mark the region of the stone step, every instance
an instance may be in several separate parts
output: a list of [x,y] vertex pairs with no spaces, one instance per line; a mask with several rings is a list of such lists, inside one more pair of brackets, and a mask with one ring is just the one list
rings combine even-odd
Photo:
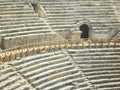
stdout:
[[94,68],[92,67],[96,68],[100,67],[98,68],[105,67],[103,68],[110,67],[118,67],[120,64],[98,64],[100,65],[94,64],[89,64],[91,65],[83,64],[77,64],[82,68]]
[[[55,64],[51,65],[50,65],[46,67],[41,67],[41,68],[40,70],[38,66],[34,68],[38,69],[36,68],[38,68],[39,71],[33,74],[35,76],[31,76],[33,72],[31,71],[30,75],[29,72],[27,75],[27,71],[24,75],[26,78],[27,76],[30,77],[30,81],[33,81],[37,79],[38,77],[39,79],[40,74],[38,73],[42,73],[45,74],[44,71],[47,70],[50,72],[49,70],[53,70],[52,71],[56,68],[62,68],[62,66],[65,67],[68,65],[70,66],[71,65],[70,62],[66,62],[62,63],[59,63],[58,65],[58,63],[54,65]],[[48,73],[47,71],[46,73]]]
[[[47,90],[47,89],[56,90],[54,89],[62,90],[70,90],[67,88],[73,89],[71,88],[75,86],[71,85],[71,82],[75,82],[79,80],[79,78],[72,77],[70,78],[71,77],[66,77],[65,79],[65,76],[63,80],[60,78],[62,80],[58,80],[59,82],[54,83],[56,82],[50,83],[51,86],[43,87],[45,88],[41,87],[41,85],[36,88],[42,89],[46,89]],[[66,81],[63,81],[64,79]],[[62,82],[61,83],[61,81],[62,81]],[[54,84],[55,85],[53,85],[53,84]],[[65,89],[65,88],[66,88],[67,89]],[[51,85],[51,84],[52,84],[52,85]]]
[[37,90],[35,88],[31,88],[31,85],[23,85],[25,84],[21,85],[20,87],[9,89],[11,90],[15,89],[22,90]]
[[[54,25],[67,25],[72,26],[76,25],[74,21],[73,22],[73,18],[72,20],[68,19],[64,19],[64,21],[63,23],[63,19],[53,19],[49,20],[48,18],[48,21],[51,26]],[[60,28],[59,27],[59,29],[60,29]]]
[[14,7],[10,7],[12,6],[7,7],[6,4],[4,8],[2,7],[0,7],[1,8],[2,8],[0,11],[3,11],[1,12],[6,11],[10,12],[13,11],[13,12],[17,11],[15,12],[20,11],[26,10],[31,11],[31,9],[33,13],[33,8],[28,6],[26,3],[24,6],[23,4],[23,8],[21,8],[17,7],[17,5]]
[[[49,56],[48,58],[45,54],[46,57],[41,58],[39,56],[37,58],[33,58],[33,60],[31,59],[29,61],[28,60],[23,62],[20,62],[14,65],[17,65],[16,68],[19,69],[19,70],[22,69],[23,66],[25,68],[32,65],[32,64],[34,64],[34,62],[38,63],[38,62],[41,62],[41,63],[47,61],[48,62],[50,60],[51,61],[51,60],[55,60],[55,59],[63,58],[64,57],[64,55],[54,55],[52,54],[53,56]],[[39,59],[41,59],[40,61]],[[49,55],[49,54],[48,54]],[[33,61],[34,60],[34,61]],[[19,65],[20,64],[20,65]]]
[[120,63],[120,60],[118,59],[111,60],[113,59],[110,60],[110,59],[97,60],[93,59],[95,60],[90,61],[92,60],[83,60],[75,61],[79,64],[95,64],[108,63],[112,64],[113,62],[113,64],[116,63]]
[[21,24],[27,24],[25,25],[29,24],[27,25],[32,24],[33,24],[33,25],[37,23],[43,26],[47,25],[46,24],[39,20],[36,20],[32,19],[34,20],[29,19],[31,20],[27,20],[23,21],[25,20],[20,21],[8,22],[9,21],[3,22],[1,22],[1,25],[8,25]]
[[71,70],[60,72],[56,74],[54,74],[45,78],[40,79],[33,82],[34,87],[35,86],[39,86],[39,85],[48,81],[52,79],[52,80],[55,79],[63,77],[71,74],[75,74],[77,71],[73,69],[74,70]]
[[65,28],[72,28],[74,26],[68,25],[54,25],[50,27],[55,28],[62,28],[60,29]]
[[[48,27],[47,26],[35,26],[35,27],[32,27],[32,24],[31,27],[26,27],[24,26],[24,27],[16,27],[16,28],[11,28],[11,29],[7,28],[6,29],[0,31],[1,34],[9,33],[7,34],[8,35],[15,32],[22,33],[22,32],[20,32],[20,31],[23,31],[23,32],[26,31],[26,32],[32,32],[27,30],[33,30],[34,33],[34,30],[39,31],[40,32],[40,29],[41,31],[44,30],[44,31],[48,29]],[[43,29],[41,30],[41,29]],[[18,31],[19,31],[19,32]]]
[[100,79],[104,79],[102,78],[107,79],[112,78],[113,79],[117,77],[118,78],[120,78],[120,75],[118,74],[105,74],[101,75],[102,74],[98,75],[92,76],[87,76],[91,81],[92,79],[95,80]]
[[[59,23],[60,21],[60,23],[63,22],[63,18],[61,19],[57,19],[53,18],[55,19],[49,19],[51,20],[48,19],[49,24],[50,23],[55,22]],[[65,25],[67,21],[68,22],[72,22],[76,19],[72,18],[70,19],[64,18],[64,22],[66,22],[64,23]],[[70,25],[70,24],[69,23],[69,25]]]
[[105,56],[91,56],[93,57],[89,56],[84,56],[86,57],[83,56],[79,57],[75,57],[73,58],[77,61],[82,60],[93,60],[91,59],[98,60],[103,60],[108,59],[112,60],[115,59],[119,59],[120,58],[119,55],[115,55],[111,56],[112,55],[107,55]]
[[67,19],[71,18],[71,19],[75,17],[73,16],[66,17],[62,16],[64,17],[48,17],[48,19]]
[[[26,73],[27,75],[27,72],[30,73],[27,71],[31,70],[36,69],[41,67],[42,69],[42,67],[47,65],[57,64],[59,64],[57,63],[62,64],[62,62],[66,62],[68,58],[64,58],[61,60],[59,59],[53,60],[46,62],[37,62],[39,61],[35,62],[36,64],[35,66],[34,63],[32,63],[33,65],[32,66],[28,64],[25,65],[28,65],[28,68],[26,68],[20,71],[23,73]],[[48,70],[50,68],[49,66]],[[53,65],[55,66],[57,65]],[[59,56],[59,58],[60,58],[60,57]],[[61,61],[58,61],[59,60]],[[35,72],[36,72],[36,71],[35,70]]]
[[73,14],[69,13],[59,14],[51,13],[46,15],[49,17],[72,17]]
[[[47,58],[51,56],[54,56],[54,53],[52,52],[48,52],[50,53],[45,54],[47,53],[43,54],[39,54],[34,56],[34,55],[24,58],[21,58],[25,60],[16,60],[12,62],[11,60],[10,64],[12,64],[14,66],[19,66],[21,64],[27,63],[26,64],[31,62],[35,62],[34,61],[39,59],[39,58],[43,59],[41,58]],[[49,60],[49,59],[48,58],[48,60]],[[51,59],[50,58],[50,60],[51,60]]]
[[16,18],[29,17],[34,17],[38,16],[34,13],[32,14],[18,14],[20,15],[13,14],[1,15],[0,16],[2,18]]
[[[11,7],[3,6],[5,7],[0,6],[0,8],[2,8],[0,11],[12,11],[25,10],[32,10],[33,8],[28,6],[26,3],[26,7],[20,8],[16,6],[15,7]],[[23,4],[23,6],[24,6],[24,5]]]
[[84,53],[72,53],[71,57],[72,56],[77,56],[75,57],[82,56],[92,56],[90,57],[95,56],[99,56],[112,55],[120,55],[120,52],[103,52],[102,53],[100,52],[101,53],[97,52],[89,53],[91,52],[88,52]]
[[119,78],[115,78],[113,79],[106,79],[94,80],[90,80],[93,82],[91,83],[96,85],[94,86],[98,85],[102,85],[112,82],[116,82],[114,83],[119,82],[120,82],[120,79]]
[[104,74],[120,74],[120,70],[110,71],[106,70],[104,71],[99,71],[89,72],[85,72],[85,74],[89,76],[93,76],[101,74],[101,75]]
[[88,85],[88,81],[82,81],[84,82],[79,82],[78,85],[79,89],[74,89],[77,90],[88,90],[92,88]]
[[[71,64],[69,63],[64,61],[64,63],[58,63],[60,64],[56,63],[55,65],[49,65],[48,67],[44,67],[36,66],[35,68],[36,70],[29,72],[26,71],[26,73],[25,70],[19,70],[23,73],[24,71],[25,73],[24,76],[29,78],[30,77],[34,75],[40,74],[39,73],[40,71],[40,73],[45,71],[43,70],[48,70],[52,69],[50,70],[55,69],[55,67],[58,68],[66,67],[64,66]],[[39,69],[40,67],[41,69],[42,70]],[[32,68],[32,70],[33,70],[33,69]]]
[[20,82],[20,84],[24,83],[24,79],[22,82],[21,80],[23,79],[19,79],[21,78],[14,73],[14,75],[10,76],[8,75],[6,80],[2,81],[0,87],[1,90],[2,90],[11,85],[11,84],[14,85],[14,83]]
[[[108,88],[112,88],[112,90],[116,90],[113,88],[117,88],[115,87],[120,88],[119,84],[120,86],[120,82],[109,82],[111,83],[107,83],[103,84],[105,83],[99,85],[95,85],[96,88],[103,89],[107,87]],[[109,89],[104,89],[107,90],[111,90]]]
[[16,18],[1,18],[0,20],[1,22],[5,22],[6,20],[6,22],[11,21],[18,21],[16,20],[20,21],[23,20],[21,21],[26,20],[38,20],[38,17],[24,17],[20,18],[14,17]]
[[100,71],[106,70],[104,71],[110,71],[111,69],[111,71],[115,70],[119,70],[120,68],[120,67],[100,67],[102,68],[96,67],[91,67],[93,68],[89,67],[90,68],[86,67],[88,68],[83,68],[81,69],[85,72],[93,72],[97,71],[95,72]]
[[[5,74],[0,75],[3,77],[1,77],[0,78],[0,82],[3,82],[7,80],[8,78],[16,75],[14,71],[13,73],[13,69],[12,71]],[[5,76],[3,76],[3,75],[4,75]]]
[[1,13],[1,15],[6,14],[22,14],[23,12],[23,14],[27,13],[25,14],[30,13],[28,14],[32,13],[30,14],[34,13],[34,11],[30,9],[31,10],[26,10],[25,12],[25,10],[13,11],[15,10],[11,11],[1,11],[0,15]]
[[111,47],[113,48],[92,48],[86,49],[88,48],[82,49],[69,49],[68,51],[71,53],[85,53],[89,52],[92,53],[96,52],[97,53],[102,52],[100,53],[104,52],[108,52],[106,53],[111,52],[119,52],[120,50],[119,48],[115,48]]

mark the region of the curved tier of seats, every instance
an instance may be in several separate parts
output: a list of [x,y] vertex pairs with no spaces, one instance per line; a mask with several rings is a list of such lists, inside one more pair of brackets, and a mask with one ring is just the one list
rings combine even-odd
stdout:
[[[33,9],[32,5],[29,3],[28,2],[19,0],[20,1],[14,0],[3,0],[5,1],[1,0],[0,1],[0,45],[3,49],[15,47],[13,46],[23,45],[21,44],[20,43],[20,42],[28,44],[30,44],[32,40],[32,35],[30,34],[34,34],[34,36],[37,41],[41,41],[45,40],[44,41],[52,37],[46,37],[48,36],[46,35],[50,34],[49,36],[51,35],[52,36],[51,32],[54,33],[54,37],[56,37],[51,39],[56,39],[57,34],[56,35],[44,20],[38,17],[38,16]],[[6,47],[3,45],[7,45],[7,43],[5,42],[9,42],[9,45],[11,47]],[[41,34],[43,38],[39,39],[38,40],[38,36],[41,36]],[[18,40],[19,38],[19,42],[17,42]],[[10,44],[10,42],[11,42],[13,43]]]
[[100,90],[119,90],[120,88],[120,48],[95,48],[89,49],[85,48],[87,49],[69,49],[68,51],[71,57],[73,57],[73,59],[79,67],[88,78],[94,87],[95,89]]
[[[93,0],[86,0],[88,1],[82,0],[73,0],[75,1],[67,0],[62,1],[54,0],[39,0],[40,4],[42,5],[45,10],[48,17],[48,22],[54,30],[59,31],[59,32],[62,31],[70,30],[73,26],[74,31],[76,29],[76,25],[79,21],[80,23],[81,24],[85,24],[83,23],[89,24],[89,28],[95,31],[95,33],[97,33],[96,31],[104,32],[109,30],[111,32],[117,29],[118,31],[120,27],[119,24],[120,24],[119,15],[120,17],[119,8],[120,2],[117,0],[106,1],[102,0],[101,1]],[[77,28],[78,30],[80,25],[77,25]],[[86,21],[87,19],[87,23]],[[111,37],[113,37],[112,35]]]
[[27,89],[31,90],[30,89],[34,90],[32,86],[17,72],[14,68],[9,66],[10,65],[4,64],[0,64],[0,90],[17,90],[15,89],[20,90],[29,90]]
[[[84,77],[81,72],[79,72],[78,68],[70,61],[69,57],[66,56],[63,51],[55,51],[57,52],[53,52],[37,55],[36,55],[21,59],[22,60],[17,60],[9,62],[9,65],[17,71],[23,78],[27,80],[30,85],[35,89],[40,90],[69,90],[76,89],[85,90],[89,90],[91,88],[88,83],[89,82],[85,79],[85,75]],[[6,77],[10,78],[9,77],[9,72],[6,72]],[[7,83],[7,80],[4,80],[5,84]],[[6,87],[2,86],[3,89]],[[11,86],[14,87],[14,86],[15,85]],[[13,73],[12,71],[11,73]]]
[[46,11],[47,19],[47,20],[49,24],[53,29],[64,37],[65,32],[67,33],[69,31],[73,29],[75,30],[79,30],[78,29],[75,23],[74,24],[75,19],[74,14],[74,10],[73,10],[71,6],[70,8],[69,2],[64,1],[60,1],[54,0],[56,1],[46,0],[38,0],[40,4],[44,9]]

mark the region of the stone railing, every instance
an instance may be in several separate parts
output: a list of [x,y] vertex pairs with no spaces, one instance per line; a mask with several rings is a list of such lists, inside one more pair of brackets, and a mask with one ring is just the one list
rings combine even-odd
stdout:
[[69,40],[65,40],[51,41],[41,42],[40,44],[40,42],[28,45],[19,46],[14,48],[6,49],[2,51],[1,50],[0,57],[0,61],[8,61],[17,59],[31,55],[36,54],[43,53],[56,50],[60,49],[69,48],[96,48],[100,47],[98,48],[109,47],[119,47],[120,45],[120,39],[110,39],[104,40],[100,39],[102,40],[90,39],[73,39]]

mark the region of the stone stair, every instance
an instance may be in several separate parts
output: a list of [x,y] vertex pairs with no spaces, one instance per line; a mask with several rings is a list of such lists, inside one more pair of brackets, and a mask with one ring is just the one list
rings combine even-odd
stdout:
[[118,48],[114,48],[110,47],[112,48],[96,48],[86,49],[88,48],[84,49],[69,49],[68,51],[70,55],[79,67],[88,78],[96,90],[119,90],[120,88],[120,50],[119,46]]
[[[25,43],[31,41],[30,38],[32,33],[33,34],[37,37],[39,33],[39,37],[41,34],[44,35],[44,38],[48,39],[51,37],[46,38],[45,35],[46,37],[46,34],[50,33],[51,35],[51,32],[54,33],[54,36],[57,36],[57,33],[56,35],[43,19],[39,18],[37,14],[34,12],[33,7],[29,5],[29,3],[25,1],[9,0],[0,0],[0,26],[1,24],[0,29],[0,46],[4,49],[9,48],[4,46],[4,45],[8,44],[3,42],[3,41],[7,42],[11,42],[11,39],[13,39],[13,41],[17,41],[17,37],[21,38],[21,42]],[[22,42],[24,41],[23,39],[27,37],[29,37],[26,42]],[[11,45],[11,47],[16,46],[18,45]],[[26,43],[29,44],[31,43]],[[39,41],[38,39],[37,41]],[[40,41],[42,41],[41,39]],[[20,39],[19,40],[20,42]]]
[[39,0],[40,5],[45,9],[47,17],[47,20],[50,25],[52,28],[53,29],[57,32],[59,33],[64,37],[65,32],[67,32],[73,29],[75,30],[79,30],[78,29],[75,23],[73,22],[75,21],[74,12],[73,8],[70,7],[69,2],[63,1],[65,2],[56,0],[55,1],[45,0],[46,1],[42,0]]
[[4,64],[0,64],[0,90],[17,90],[15,89],[22,90],[29,90],[27,89],[32,90],[30,89],[34,90],[32,86],[28,83],[27,82],[23,77],[18,74],[20,73],[16,73],[18,72],[14,70],[13,67],[8,66],[10,65]]
[[[77,67],[70,61],[69,57],[66,56],[63,51],[58,50],[58,51],[46,53],[44,54],[35,55],[25,58],[23,58],[20,60],[11,61],[7,64],[9,65],[21,75],[35,90],[73,90],[71,89],[77,90],[75,89],[84,90],[90,90],[91,88],[88,83],[88,82],[85,78],[81,73]],[[10,78],[9,72],[6,72],[6,77]],[[4,81],[8,81],[7,80],[3,81],[0,82],[4,82],[5,84],[8,83]],[[1,80],[4,79],[2,76]],[[6,87],[2,86],[3,89]],[[14,88],[14,84],[12,87]],[[11,73],[13,73],[12,71]],[[3,74],[4,76],[4,73]],[[16,86],[16,83],[15,84]]]
[[119,10],[119,6],[120,4],[118,0],[111,0],[107,1],[101,0],[103,1],[90,0],[84,1],[86,0],[73,0],[75,1],[68,0],[60,1],[56,0],[50,1],[52,0],[39,0],[40,4],[42,5],[45,10],[48,17],[48,23],[52,26],[55,31],[62,32],[64,34],[62,31],[67,31],[68,28],[70,30],[73,26],[73,30],[76,30],[76,26],[78,31],[79,27],[79,25],[75,25],[80,22],[84,24],[84,23],[89,24],[90,24],[90,29],[92,29],[94,31],[104,32],[105,31],[110,31],[117,29],[115,28],[119,29],[120,28],[119,26],[120,22],[119,17],[120,15]]
[[[88,1],[82,0],[79,1],[79,0],[75,2],[79,4],[73,8],[76,10],[76,18],[80,20],[83,19],[88,19],[86,20],[90,21],[91,26],[94,28],[94,27],[98,27],[98,29],[98,31],[100,27],[101,29],[99,30],[110,30],[110,26],[111,28],[112,26],[116,28],[116,27],[119,28],[119,24],[120,24],[118,19],[119,19],[115,12],[115,8],[113,6],[114,2],[110,1],[112,0],[106,1],[102,1],[90,0]],[[97,29],[97,28],[95,29],[96,31]]]

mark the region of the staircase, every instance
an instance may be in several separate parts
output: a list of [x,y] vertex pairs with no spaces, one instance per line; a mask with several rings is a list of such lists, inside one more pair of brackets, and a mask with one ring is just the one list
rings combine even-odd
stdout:
[[9,66],[8,64],[2,64],[4,63],[0,64],[0,90],[17,90],[15,89],[20,90],[36,90],[34,89],[33,88],[20,74],[15,70],[14,69],[14,68]]
[[70,55],[76,63],[86,76],[90,81],[96,90],[119,90],[120,88],[120,48],[93,48],[89,49],[85,48],[87,49],[69,49],[68,51]]
[[73,9],[73,8],[68,4],[72,2],[63,1],[53,0],[55,1],[45,0],[39,0],[40,5],[43,7],[46,12],[47,17],[47,21],[54,30],[59,33],[64,37],[65,36],[64,34],[69,32],[71,30],[78,30],[78,29],[75,23],[74,22],[75,19],[74,14],[75,13]]
[[[83,90],[87,90],[91,88],[88,82],[82,74],[78,69],[72,62],[69,58],[70,57],[66,56],[64,52],[59,50],[58,51],[46,53],[44,54],[35,55],[25,58],[20,59],[22,60],[10,61],[8,64],[10,68],[8,69],[12,68],[19,73],[19,75],[25,79],[33,89],[32,90],[66,90]],[[12,73],[14,72],[10,71],[12,72],[8,71],[10,72],[5,71],[7,72],[2,75],[6,74],[5,76],[8,78],[3,81],[2,80],[4,79],[2,76],[1,80],[0,78],[1,82],[4,82],[4,85],[5,84],[9,83],[7,82],[10,77],[11,79],[11,75],[9,75],[9,72]],[[14,82],[8,82],[10,83],[6,86],[10,87],[10,89],[8,90],[15,90],[11,88],[17,88],[16,83],[14,85]],[[0,87],[4,90],[4,88],[7,88],[4,86],[6,85],[2,86],[0,84]],[[8,86],[12,84],[12,87]],[[22,87],[24,86],[19,86]]]
[[78,6],[75,7],[76,10],[79,15],[76,16],[76,18],[80,19],[84,18],[82,19],[88,19],[90,22],[93,28],[93,30],[110,30],[108,29],[112,26],[117,27],[119,27],[119,23],[117,19],[118,19],[117,15],[115,13],[115,9],[113,7],[113,3],[110,1],[102,1],[104,0],[100,1],[92,0],[87,1],[81,0],[77,3],[79,3]]
[[120,5],[119,1],[115,0],[103,1],[105,0],[100,1],[92,0],[84,1],[86,0],[73,0],[75,1],[67,0],[62,1],[54,0],[39,0],[40,4],[42,5],[46,12],[48,18],[48,22],[55,31],[61,32],[61,35],[65,33],[64,32],[68,30],[68,31],[73,28],[73,30],[78,30],[80,25],[77,25],[77,23],[81,22],[81,23],[85,24],[83,23],[89,24],[89,28],[96,32],[94,33],[101,32],[110,31],[116,29],[116,28],[118,29],[120,28],[119,25],[120,24],[119,17],[119,5]]
[[[11,43],[16,45],[14,45],[8,44],[11,45],[11,47],[17,46],[16,42],[17,43],[20,45],[22,45],[21,42],[24,43],[30,44],[32,39],[31,37],[33,36],[37,38],[33,38],[36,39],[41,36],[44,37],[46,37],[48,33],[49,34],[54,33],[54,37],[56,35],[58,35],[53,32],[52,31],[47,24],[48,23],[45,23],[43,19],[40,19],[34,11],[32,6],[28,3],[26,1],[8,0],[0,0],[0,41],[1,47],[5,49],[10,47],[5,47],[3,46],[7,44],[6,42],[13,42]],[[43,40],[45,40],[49,38],[48,36],[48,38],[44,38]],[[42,41],[42,37],[41,40],[36,40],[38,41]],[[23,39],[26,38],[25,40]],[[2,42],[4,41],[5,43]]]

